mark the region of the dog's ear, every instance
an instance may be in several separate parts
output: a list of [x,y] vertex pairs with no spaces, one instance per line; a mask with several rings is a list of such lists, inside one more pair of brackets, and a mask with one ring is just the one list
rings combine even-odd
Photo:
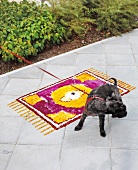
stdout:
[[111,95],[112,98],[118,101],[122,102],[122,99],[120,94],[118,90],[116,89]]

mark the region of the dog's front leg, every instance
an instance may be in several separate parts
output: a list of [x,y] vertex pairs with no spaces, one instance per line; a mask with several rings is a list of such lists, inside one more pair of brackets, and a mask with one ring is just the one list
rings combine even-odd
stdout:
[[85,120],[87,116],[87,115],[84,111],[82,115],[82,116],[77,126],[76,126],[74,130],[77,131],[81,130],[83,126]]
[[100,135],[103,137],[107,136],[106,135],[104,128],[105,115],[99,115],[99,123],[100,131]]

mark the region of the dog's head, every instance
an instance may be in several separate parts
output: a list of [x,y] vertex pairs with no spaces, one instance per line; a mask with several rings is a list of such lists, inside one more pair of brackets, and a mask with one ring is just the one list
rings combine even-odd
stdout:
[[122,118],[126,116],[127,114],[126,105],[122,102],[116,101],[112,101],[110,104],[109,108],[108,109],[109,115],[111,113],[113,118],[117,118],[115,117],[119,118]]

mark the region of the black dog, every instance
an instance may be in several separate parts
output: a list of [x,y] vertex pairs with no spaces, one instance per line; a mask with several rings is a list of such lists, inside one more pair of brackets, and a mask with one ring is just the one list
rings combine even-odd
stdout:
[[105,137],[106,135],[104,128],[105,113],[106,114],[112,114],[113,119],[114,118],[116,117],[121,118],[126,116],[127,114],[126,107],[122,101],[122,99],[119,91],[117,87],[117,81],[115,78],[111,78],[110,77],[109,82],[111,79],[114,80],[114,84],[113,85],[109,83],[103,85],[99,87],[92,90],[88,96],[85,106],[84,111],[80,120],[80,121],[74,130],[76,131],[81,130],[82,127],[85,120],[88,115],[97,116],[99,116],[99,122],[100,132],[101,136]]

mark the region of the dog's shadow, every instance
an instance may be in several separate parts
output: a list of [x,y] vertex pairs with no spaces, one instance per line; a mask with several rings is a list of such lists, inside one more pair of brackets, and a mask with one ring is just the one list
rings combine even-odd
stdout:
[[[120,126],[121,122],[123,119],[123,118],[120,119],[116,118],[112,118],[112,116],[110,115],[105,117],[105,127],[106,137],[102,137],[100,134],[99,129],[99,118],[97,117],[90,117],[86,118],[84,125],[80,131],[74,131],[75,126],[78,124],[79,120],[76,121],[66,127],[64,139],[63,144],[68,147],[85,146],[103,147],[108,147],[110,142],[109,142],[112,132],[113,131],[117,128],[116,127]],[[121,121],[117,121],[120,120],[122,120]]]
[[75,126],[76,126],[79,121],[79,120],[74,122],[68,126],[66,127],[64,139],[63,144],[68,147],[85,146],[104,147],[108,147],[109,145],[109,141],[108,137],[109,132],[108,119],[105,119],[105,129],[107,134],[108,135],[104,138],[100,136],[99,127],[99,121],[98,117],[95,118],[91,117],[87,117],[83,127],[80,131],[74,131]]

